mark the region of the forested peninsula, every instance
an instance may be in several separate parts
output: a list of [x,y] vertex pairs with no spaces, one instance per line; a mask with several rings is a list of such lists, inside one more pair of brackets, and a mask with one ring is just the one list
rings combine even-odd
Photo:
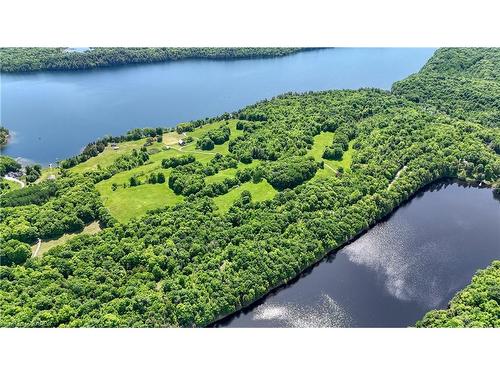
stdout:
[[500,327],[500,261],[494,261],[491,266],[483,270],[478,271],[472,280],[471,284],[458,293],[451,301],[447,310],[433,310],[425,315],[423,319],[416,324],[417,327],[425,327],[430,328],[447,327],[451,328],[458,327],[469,327],[473,328],[490,327]]
[[0,72],[18,72],[68,70],[81,70],[132,64],[174,61],[186,59],[210,59],[215,60],[253,58],[280,57],[312,48],[112,48],[98,47],[79,52],[72,51],[67,48],[0,48]]
[[[500,69],[500,49],[439,49],[420,72],[394,85],[393,92],[369,89],[284,94],[214,118],[179,124],[174,131],[158,128],[133,131],[122,138],[100,140],[87,146],[83,154],[61,163],[56,180],[44,179],[45,170],[36,184],[0,195],[0,327],[182,327],[205,326],[252,303],[380,221],[428,184],[438,180],[452,178],[498,186],[500,178],[500,132],[495,93]],[[498,326],[498,320],[481,318],[483,307],[498,309],[497,292],[484,296],[488,301],[469,311],[469,320],[485,326]],[[100,233],[77,235],[52,247],[42,255],[30,249],[40,239],[42,243],[84,230],[97,221]],[[440,326],[453,325],[454,314],[439,314],[439,319],[423,318]]]

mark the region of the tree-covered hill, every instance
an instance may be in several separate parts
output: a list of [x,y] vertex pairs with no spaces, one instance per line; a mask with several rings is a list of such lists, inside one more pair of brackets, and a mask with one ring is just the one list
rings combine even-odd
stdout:
[[491,266],[483,270],[478,271],[473,278],[471,283],[454,297],[446,310],[433,310],[427,313],[416,325],[417,327],[438,328],[443,327],[493,327],[500,328],[500,261],[494,261]]
[[160,62],[187,59],[230,59],[276,57],[283,56],[305,50],[305,48],[107,48],[101,47],[79,52],[68,52],[66,48],[0,48],[0,72],[24,72],[44,70],[79,70],[130,64]]
[[[0,246],[8,249],[9,259],[0,269],[0,326],[57,327],[119,327],[204,326],[253,302],[386,216],[430,182],[445,178],[481,181],[494,186],[500,178],[500,128],[454,117],[385,91],[362,89],[299,94],[289,93],[247,107],[235,113],[179,125],[177,134],[192,138],[189,146],[151,153],[152,145],[118,155],[109,164],[79,173],[72,170],[75,164],[94,160],[77,158],[63,169],[55,187],[44,185],[22,193],[8,193],[2,198],[10,207],[0,207],[0,219],[8,224],[0,227]],[[164,193],[184,198],[181,203],[163,206],[126,222],[114,223],[93,185],[97,184],[111,194],[139,188],[136,183],[163,184]],[[109,226],[96,235],[81,235],[53,248],[41,257],[25,258],[25,245],[38,236],[50,236],[50,232],[97,219]],[[226,210],[219,209],[217,201],[229,196],[228,190],[264,182],[274,191],[263,200],[243,189],[234,203]],[[130,181],[100,186],[125,173]],[[348,169],[335,159],[349,153]],[[222,180],[212,179],[222,173],[231,175]],[[174,137],[166,132],[162,138]]]
[[419,72],[393,85],[393,93],[403,96],[413,101],[424,105],[431,109],[437,110],[458,118],[481,123],[490,126],[500,127],[500,48],[444,48],[438,50]]

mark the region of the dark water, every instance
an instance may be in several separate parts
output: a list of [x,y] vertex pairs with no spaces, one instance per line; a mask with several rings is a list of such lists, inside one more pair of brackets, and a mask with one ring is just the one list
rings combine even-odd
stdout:
[[3,153],[16,157],[21,157],[45,164],[77,154],[87,143],[107,134],[120,135],[132,128],[150,126],[173,126],[180,122],[218,115],[227,111],[233,111],[262,99],[271,97],[284,92],[369,87],[389,89],[394,81],[399,80],[419,70],[432,54],[435,49],[417,49],[385,48],[379,49],[342,48],[311,51],[280,58],[227,61],[208,61],[198,60],[71,72],[47,72],[23,74],[1,74],[1,86],[0,123],[14,132],[12,143],[4,149]]
[[280,289],[244,311],[217,324],[221,327],[402,327],[411,326],[429,310],[437,308],[445,308],[455,293],[469,283],[476,270],[487,267],[493,259],[500,259],[500,202],[494,199],[491,189],[474,187],[454,182],[434,184],[394,213],[388,220],[379,224],[335,255],[330,256],[289,286]]

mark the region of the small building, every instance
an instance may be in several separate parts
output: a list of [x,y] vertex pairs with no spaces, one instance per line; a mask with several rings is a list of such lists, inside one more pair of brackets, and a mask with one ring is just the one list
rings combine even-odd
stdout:
[[185,141],[182,139],[181,138],[178,142],[179,145],[181,146],[185,145]]
[[119,148],[119,146],[115,146],[117,145],[113,146],[112,147],[113,150],[118,150]]

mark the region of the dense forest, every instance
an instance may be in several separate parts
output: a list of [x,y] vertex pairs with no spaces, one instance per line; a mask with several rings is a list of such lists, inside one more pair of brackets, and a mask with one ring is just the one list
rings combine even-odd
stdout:
[[108,48],[92,48],[82,52],[72,52],[65,48],[0,48],[0,72],[24,72],[46,70],[78,70],[132,64],[172,61],[184,59],[230,59],[253,58],[276,57],[283,56],[305,50],[305,48]]
[[[480,65],[466,69],[469,53],[452,50],[442,62],[443,50],[439,50],[421,72],[395,85],[394,93],[373,89],[328,91],[302,94],[288,93],[247,107],[226,117],[237,121],[236,128],[206,120],[179,125],[178,133],[211,127],[196,142],[197,151],[160,160],[161,172],[166,178],[164,186],[185,199],[181,203],[156,209],[126,222],[117,222],[108,211],[95,187],[121,171],[146,169],[154,156],[146,147],[119,156],[110,165],[80,174],[63,167],[60,179],[2,195],[0,210],[0,245],[4,254],[0,268],[0,327],[126,327],[205,326],[253,302],[385,217],[429,183],[444,178],[481,181],[496,187],[500,178],[500,132],[494,106],[485,99],[490,93],[462,96],[459,88],[443,97],[439,93],[441,86],[422,89],[430,74],[453,80],[461,74],[476,77],[497,77],[500,71],[498,50],[475,50],[482,61]],[[38,257],[30,257],[25,247],[39,238],[50,238],[79,229],[96,219],[104,229],[96,235],[80,235]],[[223,196],[234,187],[266,180],[277,191],[272,199],[260,200],[244,189],[226,213],[218,209],[214,197]],[[330,144],[320,151],[319,159],[312,154],[315,137],[331,134]],[[341,159],[348,151],[353,156],[348,168],[327,166],[325,161]],[[208,160],[196,159],[204,149],[220,150],[221,145],[227,145],[227,154],[211,152]],[[231,170],[237,172],[223,180],[207,183],[207,178]],[[467,117],[457,115],[458,105],[465,105],[476,115]],[[496,296],[482,306],[498,308]],[[83,162],[77,158],[71,165]]]
[[416,327],[493,327],[500,328],[500,261],[494,261],[491,266],[483,270],[478,271],[472,280],[471,284],[455,295],[446,310],[433,310],[426,314],[423,319],[416,323]]
[[412,75],[406,79],[393,85],[393,92],[423,105],[430,110],[436,110],[464,120],[468,120],[490,126],[497,126],[500,122],[500,56],[496,48],[444,48],[438,50],[418,74]]

